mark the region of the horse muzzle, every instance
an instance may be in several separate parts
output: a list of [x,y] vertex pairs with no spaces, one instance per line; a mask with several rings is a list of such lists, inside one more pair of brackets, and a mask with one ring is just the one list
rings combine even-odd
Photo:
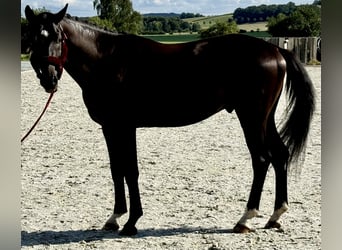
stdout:
[[55,92],[57,91],[58,81],[59,80],[58,73],[55,66],[53,65],[49,65],[47,70],[46,72],[39,75],[38,76],[40,80],[40,84],[42,85],[46,92],[50,93]]

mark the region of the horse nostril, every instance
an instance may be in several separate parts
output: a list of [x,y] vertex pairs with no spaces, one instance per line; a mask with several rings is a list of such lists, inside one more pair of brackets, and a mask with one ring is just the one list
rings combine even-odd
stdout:
[[55,66],[53,65],[49,65],[48,68],[48,70],[50,78],[51,79],[53,84],[57,84],[58,78],[58,73]]
[[53,85],[56,86],[58,82],[58,77],[57,76],[53,76]]
[[48,71],[50,75],[56,75],[57,73],[54,65],[49,65],[48,67]]

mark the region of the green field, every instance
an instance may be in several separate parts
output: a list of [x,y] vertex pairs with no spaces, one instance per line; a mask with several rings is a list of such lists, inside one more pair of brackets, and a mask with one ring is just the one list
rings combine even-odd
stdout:
[[184,21],[191,23],[198,23],[201,27],[201,29],[206,29],[217,22],[226,22],[233,17],[233,14],[223,14],[225,15],[210,16],[200,17],[184,19]]
[[[206,29],[217,22],[227,22],[228,20],[233,18],[233,14],[223,14],[225,15],[212,16],[200,17],[184,19],[184,21],[191,23],[198,23],[201,27],[201,29]],[[256,30],[263,31],[267,31],[267,22],[258,22],[256,23],[250,23],[238,25],[239,29],[242,29],[248,31],[258,31]]]
[[242,24],[238,25],[239,29],[242,30],[246,30],[247,32],[256,31],[266,31],[268,30],[267,26],[267,22],[258,22],[256,23],[250,23]]

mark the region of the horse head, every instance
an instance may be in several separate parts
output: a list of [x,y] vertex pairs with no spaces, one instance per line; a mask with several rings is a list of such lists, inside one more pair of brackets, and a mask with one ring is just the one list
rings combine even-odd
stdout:
[[55,14],[47,12],[40,13],[36,15],[30,7],[26,5],[25,14],[29,24],[29,34],[31,46],[31,54],[30,58],[31,64],[37,75],[40,80],[40,83],[48,93],[56,91],[58,82],[62,74],[64,65],[67,59],[67,48],[66,41],[67,37],[63,31],[62,27],[59,23],[64,17],[67,11],[68,3],[62,10]]

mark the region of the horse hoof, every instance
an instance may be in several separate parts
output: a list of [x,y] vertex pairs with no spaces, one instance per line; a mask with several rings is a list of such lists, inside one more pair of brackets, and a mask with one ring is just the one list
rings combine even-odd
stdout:
[[119,227],[117,224],[111,223],[107,223],[103,226],[102,230],[109,231],[118,231]]
[[137,228],[134,226],[124,226],[124,227],[119,234],[121,236],[133,236],[137,234]]
[[233,229],[233,232],[236,233],[248,233],[255,232],[255,230],[248,227],[244,225],[238,223],[238,225],[237,223]]
[[273,228],[280,229],[281,225],[281,224],[276,221],[268,221],[268,222],[265,226],[264,228],[267,229],[271,229]]

